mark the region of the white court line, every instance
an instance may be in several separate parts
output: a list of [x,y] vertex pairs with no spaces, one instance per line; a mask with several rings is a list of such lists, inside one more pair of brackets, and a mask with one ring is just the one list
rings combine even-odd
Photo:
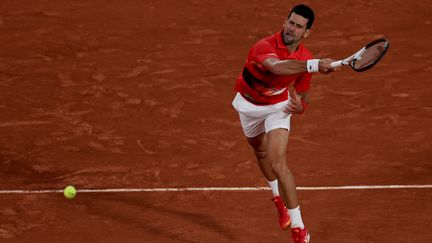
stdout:
[[[271,189],[268,187],[187,187],[183,188],[129,188],[107,189],[77,189],[77,193],[116,193],[139,192],[171,192],[194,191],[266,191]],[[432,188],[432,185],[362,185],[358,186],[332,186],[310,187],[297,187],[297,190],[303,191],[318,190],[350,190],[393,189],[428,189]],[[48,190],[0,190],[0,194],[38,194],[59,193],[63,193],[63,189],[55,189],[51,190],[47,189]]]

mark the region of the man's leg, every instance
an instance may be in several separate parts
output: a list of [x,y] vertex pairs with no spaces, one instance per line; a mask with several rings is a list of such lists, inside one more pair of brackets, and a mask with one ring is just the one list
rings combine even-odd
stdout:
[[293,176],[288,167],[286,156],[286,151],[288,142],[289,130],[280,128],[278,129],[272,130],[267,134],[268,138],[268,160],[273,171],[279,182],[281,195],[284,197],[284,201],[286,202],[291,220],[291,234],[293,242],[298,243],[302,243],[309,242],[310,236],[307,230],[304,226],[297,197],[296,188]]
[[287,129],[276,129],[271,131],[267,134],[268,138],[268,155],[267,155],[270,166],[274,174],[279,181],[280,191],[281,195],[286,203],[289,209],[293,209],[299,206],[296,191],[296,187],[293,176],[291,172],[288,167],[286,156],[289,132]]
[[270,187],[271,187],[273,195],[272,201],[274,202],[277,208],[279,216],[279,224],[281,229],[284,230],[288,229],[291,223],[287,208],[286,209],[285,204],[279,194],[278,181],[269,164],[267,156],[268,155],[267,134],[263,133],[253,138],[248,138],[248,143],[253,149],[260,169],[267,180]]
[[273,181],[277,178],[276,177],[271,168],[267,160],[267,138],[266,133],[264,133],[252,138],[247,138],[249,144],[253,149],[260,169],[268,181]]

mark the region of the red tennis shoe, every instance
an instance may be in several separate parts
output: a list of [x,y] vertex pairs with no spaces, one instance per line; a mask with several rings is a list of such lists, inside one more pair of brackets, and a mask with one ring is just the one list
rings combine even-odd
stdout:
[[288,213],[288,211],[281,197],[279,196],[275,196],[275,197],[271,199],[275,204],[276,205],[279,216],[279,224],[281,229],[284,230],[288,229],[291,223],[290,217]]
[[310,235],[307,230],[306,228],[302,229],[298,227],[291,229],[291,231],[292,243],[309,243],[310,241]]

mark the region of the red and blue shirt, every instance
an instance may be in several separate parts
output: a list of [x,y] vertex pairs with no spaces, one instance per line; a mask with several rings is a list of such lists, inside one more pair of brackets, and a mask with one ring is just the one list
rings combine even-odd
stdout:
[[288,86],[293,84],[297,92],[305,92],[310,89],[311,73],[306,72],[287,76],[274,74],[269,71],[262,65],[263,61],[269,58],[277,58],[281,60],[305,60],[312,59],[312,55],[310,51],[305,48],[301,42],[296,51],[290,54],[282,39],[282,32],[278,32],[259,41],[250,49],[243,70],[236,81],[235,90],[259,104],[275,104],[288,99]]

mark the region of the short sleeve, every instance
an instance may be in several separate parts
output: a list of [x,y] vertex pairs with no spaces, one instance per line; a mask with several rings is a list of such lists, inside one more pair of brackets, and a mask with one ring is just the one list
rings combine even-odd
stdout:
[[253,56],[256,61],[260,63],[269,58],[279,58],[279,57],[276,53],[276,51],[274,47],[268,42],[264,40],[260,40],[262,41],[257,42],[253,49]]
[[310,84],[312,76],[312,74],[310,73],[305,73],[307,72],[303,73],[296,79],[294,86],[297,92],[301,93],[302,92],[307,92],[310,88]]

